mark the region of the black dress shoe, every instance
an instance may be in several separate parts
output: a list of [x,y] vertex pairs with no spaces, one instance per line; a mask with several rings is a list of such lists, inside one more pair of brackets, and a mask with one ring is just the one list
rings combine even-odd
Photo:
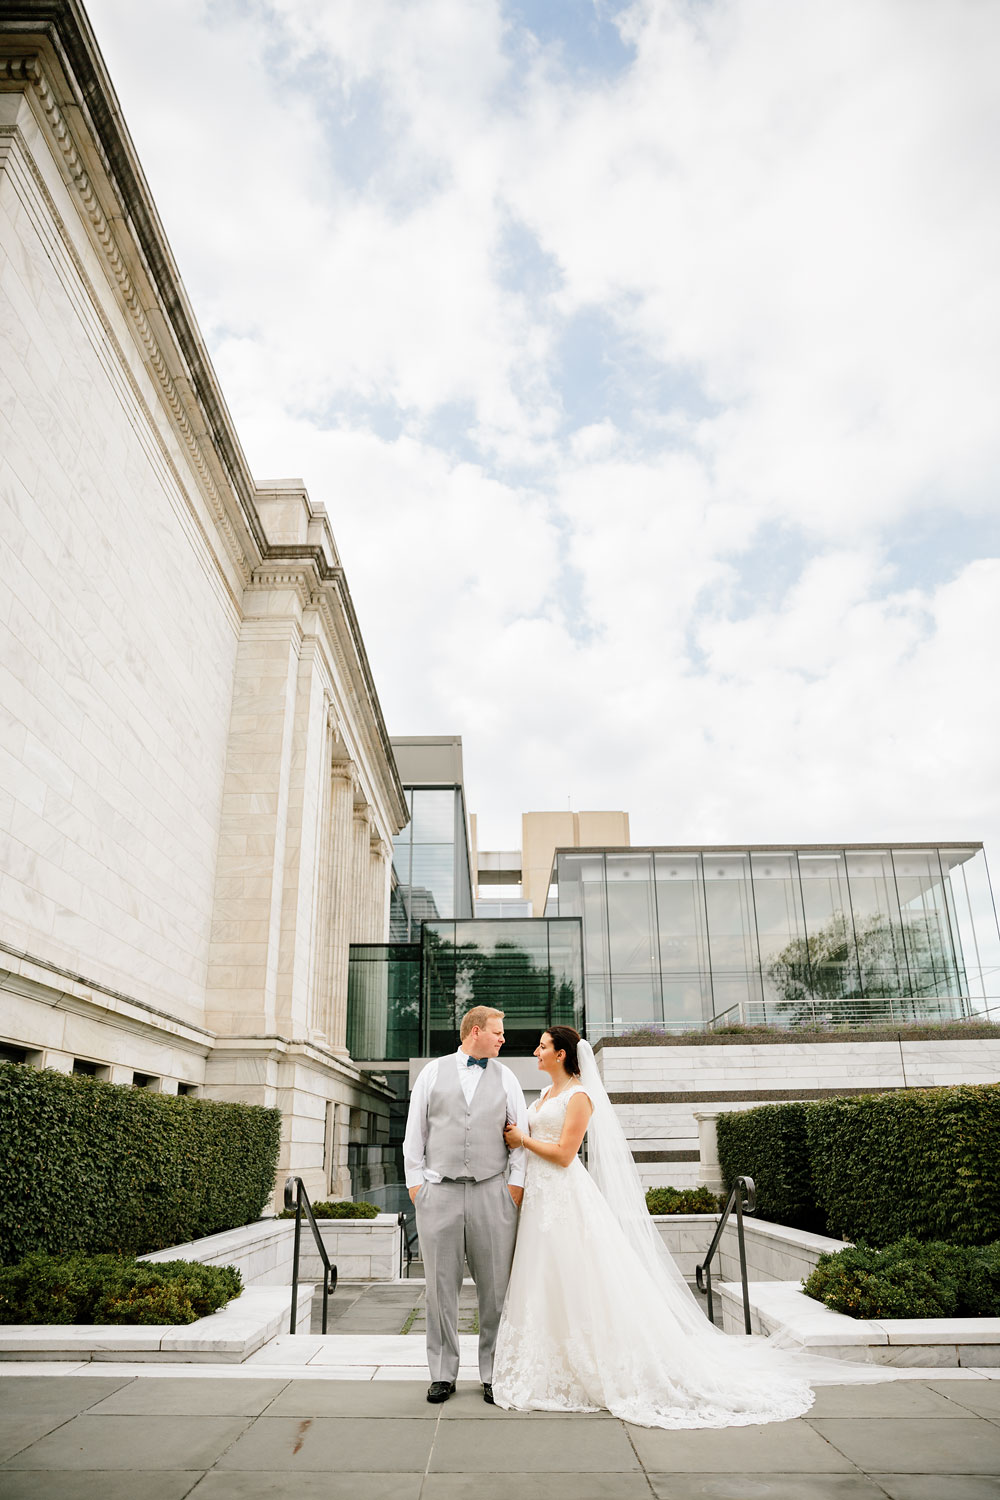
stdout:
[[492,1383],[483,1382],[483,1399],[487,1404],[495,1405]]
[[433,1381],[429,1387],[426,1400],[431,1403],[443,1403],[455,1392],[455,1382],[441,1381]]

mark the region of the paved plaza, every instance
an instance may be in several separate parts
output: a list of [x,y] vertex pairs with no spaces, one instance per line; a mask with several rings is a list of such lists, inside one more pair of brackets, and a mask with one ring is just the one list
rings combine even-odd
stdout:
[[1000,1500],[1000,1369],[900,1371],[883,1385],[841,1383],[821,1387],[808,1415],[790,1422],[725,1430],[672,1432],[634,1427],[606,1414],[566,1416],[509,1413],[485,1405],[475,1371],[475,1299],[472,1284],[462,1287],[462,1368],[457,1395],[440,1407],[425,1400],[423,1282],[389,1284],[341,1284],[330,1304],[330,1333],[277,1337],[242,1365],[0,1362],[0,1498],[7,1500],[262,1500],[267,1497],[316,1500],[661,1500]]
[[284,1496],[341,1500],[634,1500],[959,1500],[995,1500],[1000,1494],[1000,1381],[980,1376],[895,1382],[882,1386],[828,1386],[820,1389],[808,1416],[788,1423],[725,1430],[674,1432],[633,1427],[609,1416],[558,1416],[507,1413],[484,1405],[479,1385],[469,1381],[443,1407],[426,1404],[423,1381],[260,1378],[212,1373],[159,1376],[144,1374],[6,1375],[0,1379],[0,1494],[7,1500],[247,1500]]

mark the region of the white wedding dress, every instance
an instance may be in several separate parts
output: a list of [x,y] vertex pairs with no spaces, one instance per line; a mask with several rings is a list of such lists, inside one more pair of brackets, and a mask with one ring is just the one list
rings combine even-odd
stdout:
[[[809,1409],[814,1394],[787,1357],[758,1338],[727,1336],[710,1324],[678,1272],[647,1213],[627,1144],[616,1139],[614,1156],[607,1155],[608,1136],[619,1130],[587,1043],[587,1061],[581,1071],[595,1111],[590,1128],[602,1121],[609,1201],[579,1158],[564,1169],[530,1151],[515,1254],[495,1352],[492,1392],[497,1405],[513,1409],[578,1412],[605,1409],[630,1423],[663,1428],[714,1428],[786,1420]],[[538,1101],[528,1112],[532,1139],[559,1141],[569,1100],[582,1084]],[[635,1193],[645,1225],[636,1217]]]

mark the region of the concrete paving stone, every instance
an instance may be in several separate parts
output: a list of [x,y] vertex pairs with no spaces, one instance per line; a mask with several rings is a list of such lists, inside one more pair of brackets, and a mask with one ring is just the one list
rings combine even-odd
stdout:
[[372,1381],[336,1382],[321,1380],[297,1379],[286,1386],[267,1409],[267,1417],[346,1417],[437,1419],[438,1415],[457,1400],[457,1394],[444,1408],[430,1404],[426,1399],[426,1388],[427,1381],[383,1381],[376,1385]]
[[817,1419],[810,1422],[816,1433],[866,1473],[929,1474],[1000,1474],[1000,1429],[983,1419],[945,1418],[883,1418]]
[[247,1427],[250,1418],[201,1416],[191,1417],[145,1416],[140,1422],[129,1416],[94,1416],[86,1414],[72,1418],[57,1430],[42,1438],[4,1465],[4,1469],[61,1470],[207,1470]]
[[96,1471],[61,1472],[55,1481],[51,1472],[5,1471],[0,1482],[0,1490],[5,1500],[80,1500],[166,1500],[184,1500],[200,1477],[198,1472],[180,1471],[140,1471],[116,1472],[104,1470]]
[[510,1411],[486,1403],[483,1398],[482,1383],[477,1381],[464,1382],[460,1380],[454,1396],[439,1408],[441,1419],[490,1420],[575,1421],[616,1421],[609,1412],[604,1411],[589,1413],[566,1413]]
[[705,1474],[792,1473],[816,1474],[851,1471],[854,1467],[850,1460],[833,1448],[815,1431],[800,1420],[787,1422],[717,1429],[671,1430],[646,1428],[629,1425],[628,1431],[642,1464],[648,1472]]
[[[30,1413],[20,1412],[12,1416],[4,1412],[0,1417],[0,1462],[11,1459],[37,1441],[74,1418],[73,1412],[50,1411]],[[0,1484],[0,1495],[3,1492]]]
[[569,1472],[540,1474],[531,1472],[483,1473],[429,1473],[424,1481],[421,1500],[468,1500],[473,1492],[477,1500],[533,1500],[649,1500],[650,1490],[646,1478],[641,1472],[628,1472],[587,1473]]
[[1000,1382],[972,1381],[959,1385],[951,1381],[939,1387],[935,1381],[929,1388],[941,1394],[950,1402],[955,1404],[959,1407],[983,1417],[1000,1417]]
[[755,1472],[747,1475],[721,1474],[649,1474],[648,1479],[656,1500],[885,1500],[882,1489],[873,1481],[858,1473],[814,1474],[775,1474]]
[[53,1412],[74,1415],[95,1404],[129,1383],[121,1378],[77,1377],[58,1376],[44,1380],[30,1377],[8,1377],[0,1386],[0,1409],[5,1417],[21,1413],[31,1415]]
[[879,1474],[878,1483],[890,1500],[1000,1500],[1000,1478],[994,1476],[953,1474],[943,1475],[905,1475]]
[[961,1417],[967,1414],[954,1400],[923,1384],[914,1381],[879,1385],[832,1386],[816,1389],[816,1400],[804,1419],[851,1417]]
[[623,1426],[616,1422],[585,1423],[558,1413],[543,1421],[508,1413],[501,1423],[477,1423],[473,1436],[460,1423],[443,1421],[438,1426],[429,1468],[429,1473],[506,1474],[515,1455],[519,1470],[540,1475],[564,1474],[568,1469],[575,1474],[600,1473],[629,1473],[641,1469]]
[[167,1416],[256,1416],[265,1410],[288,1383],[279,1379],[255,1380],[218,1378],[187,1382],[173,1378],[161,1379],[151,1377],[135,1381],[89,1409],[92,1415],[116,1415],[147,1414]]
[[[297,1470],[292,1480],[286,1470],[248,1472],[213,1469],[191,1490],[191,1500],[418,1500],[424,1473],[328,1473]],[[150,1500],[144,1494],[141,1500]]]
[[290,1418],[261,1416],[218,1461],[219,1469],[262,1471],[286,1469],[291,1474],[306,1470],[326,1472],[424,1473],[437,1425],[418,1418]]

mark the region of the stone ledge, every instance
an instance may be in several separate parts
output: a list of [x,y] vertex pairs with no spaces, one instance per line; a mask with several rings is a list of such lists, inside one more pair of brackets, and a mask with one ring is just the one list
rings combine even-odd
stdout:
[[[187,1325],[9,1325],[0,1327],[0,1360],[39,1360],[177,1362],[242,1363],[274,1337],[287,1331],[291,1300],[291,1287],[250,1287],[220,1311]],[[297,1332],[309,1332],[313,1286],[300,1283],[296,1318]]]
[[[891,1366],[944,1367],[1000,1367],[1000,1318],[966,1318],[857,1320],[837,1312],[806,1296],[797,1282],[750,1282],[749,1292],[753,1332],[778,1336],[784,1344],[808,1349],[829,1358]],[[722,1283],[718,1289],[723,1311],[723,1326],[727,1332],[741,1333],[743,1328],[742,1292],[739,1283]]]

